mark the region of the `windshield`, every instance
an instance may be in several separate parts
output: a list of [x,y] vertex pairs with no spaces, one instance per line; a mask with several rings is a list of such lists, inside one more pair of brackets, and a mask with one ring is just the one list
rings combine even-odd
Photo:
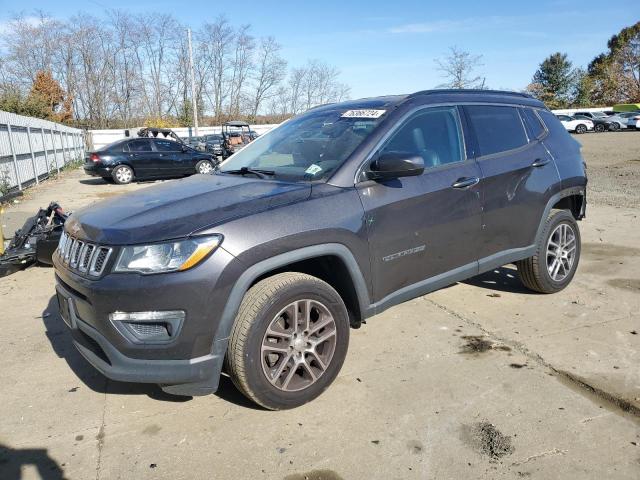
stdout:
[[337,108],[313,110],[286,122],[280,126],[259,137],[253,142],[221,164],[219,172],[223,173],[244,168],[266,170],[273,172],[274,177],[295,181],[325,179],[342,164],[376,127],[384,116],[385,110],[349,110],[335,106]]

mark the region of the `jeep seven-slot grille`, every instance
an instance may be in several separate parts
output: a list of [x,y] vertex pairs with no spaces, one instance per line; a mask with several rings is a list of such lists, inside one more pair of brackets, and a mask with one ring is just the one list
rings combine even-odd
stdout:
[[82,241],[73,237],[69,236],[67,232],[63,232],[58,247],[58,252],[63,263],[71,268],[94,277],[100,276],[103,272],[107,264],[107,262],[112,252],[111,248]]

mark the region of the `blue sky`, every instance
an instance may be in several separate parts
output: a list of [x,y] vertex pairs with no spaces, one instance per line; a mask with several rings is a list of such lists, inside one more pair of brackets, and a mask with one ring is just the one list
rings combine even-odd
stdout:
[[255,36],[274,35],[283,46],[283,53],[291,65],[301,65],[309,58],[317,58],[337,66],[342,72],[340,79],[351,86],[353,98],[395,93],[404,93],[433,87],[443,82],[433,60],[446,55],[448,47],[453,45],[482,56],[484,65],[478,70],[490,88],[522,89],[527,85],[538,65],[547,55],[556,51],[566,52],[576,66],[586,66],[593,57],[606,49],[606,40],[622,28],[640,20],[640,0],[617,0],[608,2],[555,0],[482,2],[468,0],[446,1],[341,0],[307,1],[303,0],[259,1],[197,1],[181,2],[158,0],[101,0],[13,1],[0,0],[0,28],[15,13],[31,14],[34,9],[40,9],[56,17],[65,18],[80,11],[99,16],[106,8],[122,8],[136,13],[154,10],[170,12],[193,29],[223,13],[233,24],[250,23]]

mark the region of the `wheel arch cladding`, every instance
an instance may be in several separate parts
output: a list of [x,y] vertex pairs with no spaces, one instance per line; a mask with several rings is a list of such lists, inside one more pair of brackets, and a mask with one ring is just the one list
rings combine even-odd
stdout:
[[[228,340],[241,302],[246,292],[257,282],[272,275],[286,271],[297,271],[315,276],[327,282],[341,295],[349,313],[350,319],[357,321],[369,305],[370,301],[366,283],[355,259],[346,246],[332,243],[310,246],[284,253],[258,262],[245,270],[235,283],[223,311],[220,322],[214,336],[214,343],[224,340]],[[337,284],[326,280],[340,278]],[[328,272],[331,267],[338,268],[337,272]]]
[[[573,187],[559,192],[550,197],[547,203],[546,207],[540,220],[535,239],[536,243],[543,232],[546,221],[552,209],[563,209],[570,210],[576,220],[578,220],[584,217],[586,202],[585,196],[586,190],[584,187]],[[574,208],[579,205],[579,214],[577,218],[571,206],[572,204]],[[581,197],[579,201],[574,197]],[[569,209],[565,205],[570,205]]]

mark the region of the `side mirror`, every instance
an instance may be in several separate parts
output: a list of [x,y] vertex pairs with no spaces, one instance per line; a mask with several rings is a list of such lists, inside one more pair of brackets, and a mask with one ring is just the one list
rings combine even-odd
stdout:
[[182,145],[181,150],[183,152],[187,152],[189,150],[187,146],[186,145]]
[[371,180],[384,179],[388,179],[411,176],[416,176],[421,175],[424,171],[424,161],[422,157],[416,154],[408,152],[385,152],[377,157],[370,165],[369,169],[366,173],[366,177]]

